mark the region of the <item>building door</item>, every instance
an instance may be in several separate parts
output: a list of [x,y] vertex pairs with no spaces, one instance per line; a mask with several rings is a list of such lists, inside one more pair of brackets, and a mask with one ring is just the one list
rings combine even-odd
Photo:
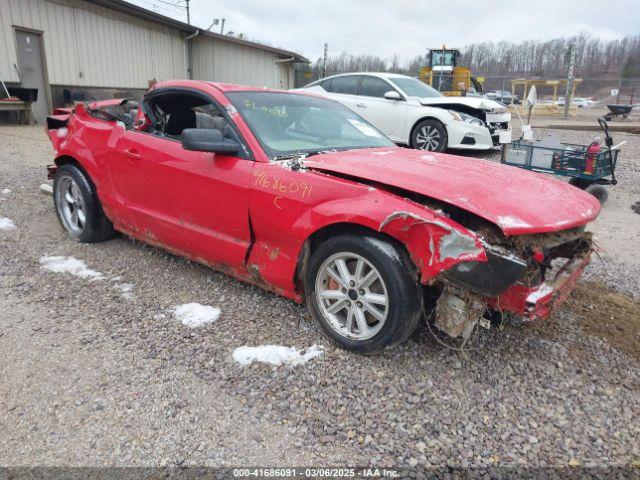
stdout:
[[48,90],[45,76],[44,61],[44,55],[41,34],[16,29],[15,33],[17,49],[18,67],[23,87],[28,88],[38,88],[38,93],[37,102],[32,104],[32,109],[35,120],[41,125],[45,123],[46,117],[49,113],[48,98]]
[[290,64],[283,62],[276,64],[277,72],[278,84],[276,88],[284,90],[291,88],[289,80],[289,72]]

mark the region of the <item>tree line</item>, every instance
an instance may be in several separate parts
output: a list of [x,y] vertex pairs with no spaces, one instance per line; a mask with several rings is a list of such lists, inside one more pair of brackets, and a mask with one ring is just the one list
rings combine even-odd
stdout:
[[[576,47],[575,66],[576,75],[585,78],[640,78],[640,35],[628,36],[619,39],[607,40],[591,37],[587,33],[572,37],[551,39],[546,41],[532,40],[520,42],[512,42],[506,41],[473,43],[462,48],[462,65],[470,67],[475,74],[490,77],[539,76],[545,78],[566,76],[569,60],[568,52],[571,44]],[[426,49],[424,54],[403,61],[398,53],[388,58],[384,58],[373,55],[355,55],[344,52],[338,55],[328,56],[325,75],[358,71],[384,71],[417,75],[421,67],[426,64]],[[319,59],[311,66],[313,78],[319,78],[323,68],[323,59]]]

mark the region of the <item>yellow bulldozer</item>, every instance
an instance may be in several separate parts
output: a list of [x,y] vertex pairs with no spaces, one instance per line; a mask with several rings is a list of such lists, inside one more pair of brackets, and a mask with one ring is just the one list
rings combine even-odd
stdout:
[[464,96],[468,94],[482,93],[483,89],[482,84],[485,78],[479,77],[477,78],[473,77],[469,68],[459,65],[461,57],[461,52],[459,49],[449,48],[443,45],[442,48],[436,48],[430,49],[427,56],[428,64],[420,69],[419,75],[419,79],[448,96]]

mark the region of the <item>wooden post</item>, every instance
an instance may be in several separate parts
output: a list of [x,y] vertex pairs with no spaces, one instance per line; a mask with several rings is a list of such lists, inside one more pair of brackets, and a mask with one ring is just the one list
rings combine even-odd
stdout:
[[501,163],[506,163],[507,149],[508,151],[509,145],[510,144],[503,144],[501,151]]
[[328,53],[328,43],[325,43],[324,46],[323,60],[321,74],[321,78],[325,78],[326,76],[326,69]]
[[568,71],[565,98],[564,115],[564,119],[568,119],[571,102],[573,98],[574,84],[574,69],[576,49],[575,44],[572,43],[569,48],[570,48],[569,55],[569,67]]

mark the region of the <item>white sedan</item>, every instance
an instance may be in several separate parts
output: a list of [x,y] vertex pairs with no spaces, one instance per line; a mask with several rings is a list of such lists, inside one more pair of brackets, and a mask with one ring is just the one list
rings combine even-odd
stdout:
[[335,100],[348,107],[370,122],[395,143],[419,149],[442,152],[448,148],[485,150],[511,141],[511,114],[505,106],[495,101],[478,97],[446,96],[415,78],[397,74],[363,72],[335,75],[309,84],[303,89]]

